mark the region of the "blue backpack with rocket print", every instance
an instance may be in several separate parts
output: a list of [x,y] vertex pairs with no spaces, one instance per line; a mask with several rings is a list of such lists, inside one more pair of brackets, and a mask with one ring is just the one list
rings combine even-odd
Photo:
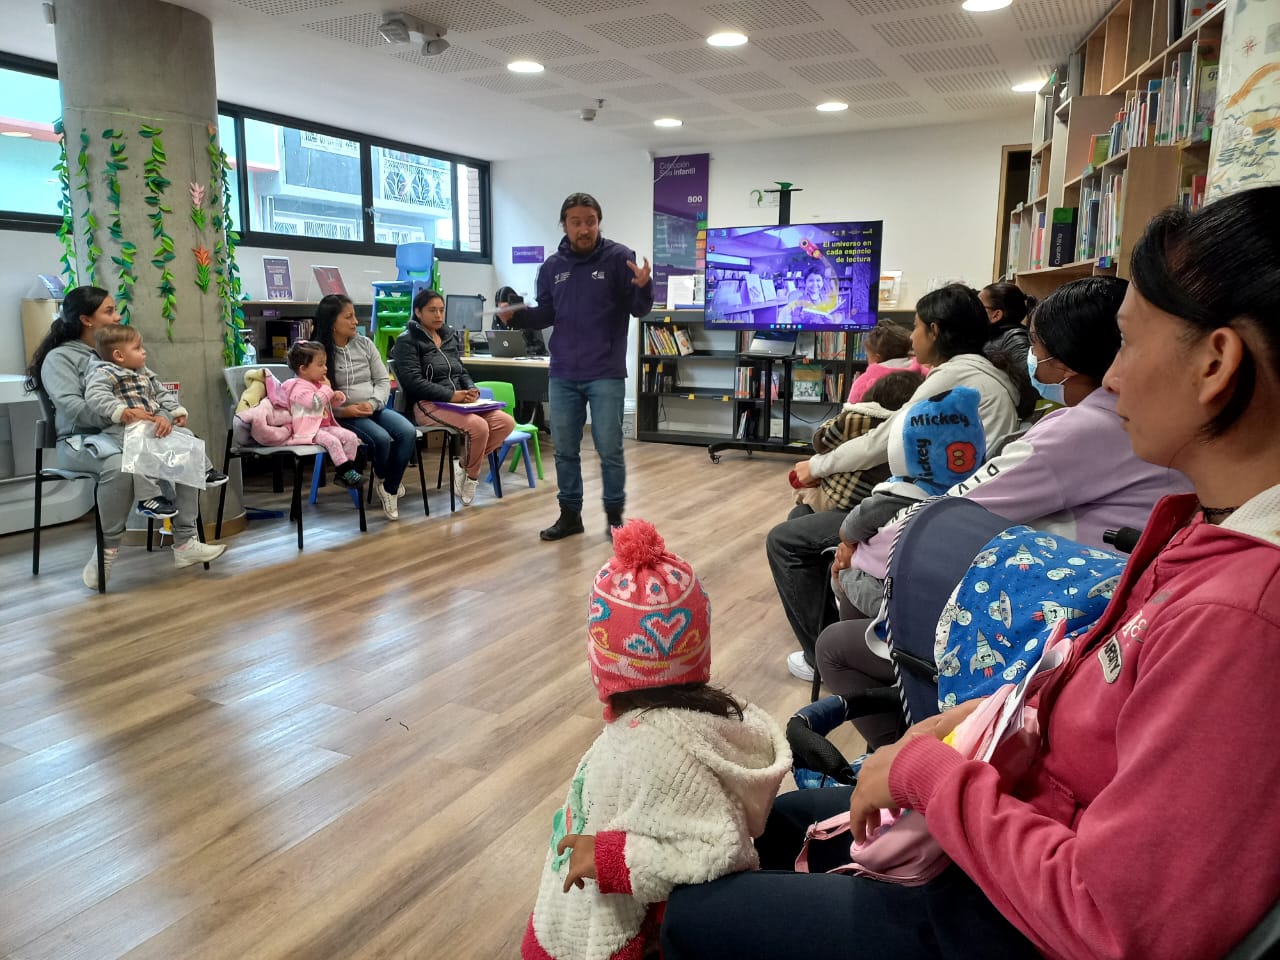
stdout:
[[1044,645],[1057,623],[1065,618],[1069,637],[1081,635],[1102,615],[1119,582],[1128,557],[1018,525],[994,536],[976,556],[944,609],[937,625],[934,654],[938,670],[938,694],[940,710],[993,692],[1006,683],[1017,683],[1039,659]]

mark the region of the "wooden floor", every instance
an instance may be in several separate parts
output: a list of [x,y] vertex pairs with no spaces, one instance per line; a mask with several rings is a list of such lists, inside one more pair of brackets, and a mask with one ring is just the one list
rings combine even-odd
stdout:
[[[79,574],[92,549],[92,526],[82,521],[47,532],[39,578],[30,576],[30,534],[0,536],[0,958],[63,960],[214,958],[492,958],[516,956],[556,810],[578,758],[603,725],[584,655],[586,600],[593,572],[609,556],[596,463],[587,464],[587,534],[547,545],[536,534],[556,516],[554,466],[546,446],[547,481],[534,490],[512,477],[500,502],[482,485],[476,504],[449,516],[447,493],[432,493],[432,517],[422,516],[415,474],[395,525],[371,510],[368,534],[359,535],[349,498],[330,487],[308,511],[307,550],[299,554],[285,521],[253,522],[212,570],[173,571],[171,553],[124,547],[103,597],[84,589]],[[701,448],[628,443],[628,514],[653,520],[674,550],[691,561],[713,600],[714,679],[783,719],[807,699],[807,685],[788,677],[783,658],[794,646],[763,558],[763,535],[786,512],[786,459],[731,453],[714,466]],[[254,505],[282,505],[284,499],[256,480],[245,498]]]

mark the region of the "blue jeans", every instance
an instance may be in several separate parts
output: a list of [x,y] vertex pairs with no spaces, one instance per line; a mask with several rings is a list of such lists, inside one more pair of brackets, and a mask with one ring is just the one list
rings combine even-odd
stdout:
[[583,505],[583,490],[580,449],[588,407],[590,408],[592,437],[596,451],[600,458],[604,509],[621,511],[625,505],[625,467],[622,430],[625,390],[625,379],[571,380],[551,377],[548,391],[559,495],[560,507],[580,513]]
[[416,445],[416,430],[412,423],[398,412],[385,407],[368,417],[348,417],[338,419],[339,424],[353,431],[371,449],[374,471],[383,481],[384,490],[393,494],[397,492]]

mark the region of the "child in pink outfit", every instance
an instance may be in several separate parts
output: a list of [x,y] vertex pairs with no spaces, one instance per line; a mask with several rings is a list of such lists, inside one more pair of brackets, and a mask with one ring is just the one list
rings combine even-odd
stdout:
[[286,444],[315,444],[324,448],[334,464],[336,482],[347,487],[358,487],[364,480],[354,463],[359,441],[355,432],[338,425],[332,414],[331,405],[335,403],[340,406],[346,401],[342,391],[334,391],[327,379],[327,356],[324,346],[316,342],[299,340],[289,350],[287,361],[296,376],[281,385],[277,405],[287,405],[292,421],[292,433]]
[[853,380],[847,401],[851,405],[864,401],[867,393],[876,382],[889,374],[907,371],[927,376],[930,369],[920,364],[911,354],[910,328],[882,319],[866,336],[865,351],[868,363],[867,368]]

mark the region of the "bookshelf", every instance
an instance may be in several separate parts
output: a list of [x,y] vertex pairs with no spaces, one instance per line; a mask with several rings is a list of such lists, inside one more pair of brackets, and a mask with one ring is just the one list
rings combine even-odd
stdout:
[[1167,206],[1180,203],[1191,210],[1203,203],[1211,140],[1217,65],[1222,43],[1225,3],[1194,0],[1120,0],[1038,92],[1033,116],[1031,162],[1025,199],[1008,214],[1008,252],[1004,273],[1027,292],[1042,298],[1067,281],[1094,274],[1128,276],[1128,255],[1150,219]]
[[[288,301],[243,301],[240,305],[244,314],[244,325],[252,339],[257,353],[257,361],[261,363],[284,363],[288,348],[297,339],[310,337],[312,321],[317,304],[312,302]],[[372,309],[370,304],[355,304],[356,314],[359,325],[367,331]]]
[[[775,357],[771,364],[757,357],[742,356],[752,336],[750,331],[707,329],[702,309],[655,311],[640,323],[637,370],[636,437],[642,441],[705,445],[732,440],[763,443],[778,442],[785,421],[787,434],[796,440],[795,450],[803,452],[814,427],[835,413],[847,395],[854,375],[866,365],[860,334],[801,332],[796,351],[803,356],[789,364],[792,377],[800,383],[785,392],[784,364]],[[881,311],[879,315],[910,324],[914,311]],[[852,337],[853,355],[847,350]]]

